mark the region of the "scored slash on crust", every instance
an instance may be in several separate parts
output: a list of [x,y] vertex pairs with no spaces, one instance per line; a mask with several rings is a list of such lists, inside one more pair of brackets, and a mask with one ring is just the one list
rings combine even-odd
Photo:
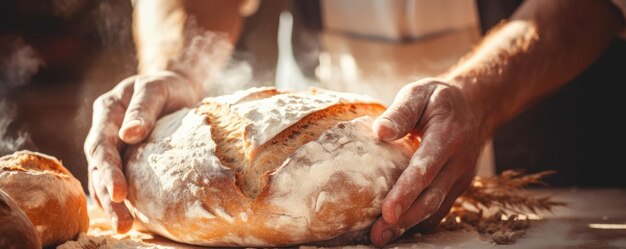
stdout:
[[377,116],[385,110],[381,104],[345,103],[335,104],[322,110],[311,113],[305,116],[298,121],[282,131],[272,139],[259,146],[254,146],[250,139],[249,134],[255,132],[252,124],[232,110],[230,106],[213,102],[204,102],[195,112],[207,116],[207,123],[211,125],[212,138],[217,145],[216,153],[221,162],[236,173],[237,184],[244,195],[254,199],[266,185],[267,178],[266,173],[271,173],[283,163],[291,153],[303,145],[316,139],[324,132],[341,122],[349,121],[362,116]]

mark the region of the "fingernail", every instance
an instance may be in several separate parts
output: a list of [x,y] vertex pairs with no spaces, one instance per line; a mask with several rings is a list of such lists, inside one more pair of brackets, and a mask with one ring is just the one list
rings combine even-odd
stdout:
[[131,143],[138,142],[139,139],[140,140],[144,132],[144,126],[143,128],[144,123],[143,120],[139,119],[135,119],[124,123],[121,128],[119,134],[122,139],[126,142],[133,142]]
[[124,195],[120,193],[119,188],[115,188],[112,182],[107,188],[108,192],[112,202],[116,203],[120,203],[124,201],[125,197]]
[[384,139],[391,139],[395,137],[396,135],[396,129],[395,124],[386,118],[381,118],[377,119],[374,125],[374,128],[379,138]]
[[388,229],[388,230],[383,231],[381,240],[382,242],[382,244],[386,244],[392,239],[394,235],[393,231],[392,231]]
[[114,203],[116,201],[113,201],[114,193],[114,191],[112,183],[110,183],[106,185],[107,193],[108,191],[109,196]]
[[113,215],[112,215],[111,219],[113,231],[118,231],[119,222],[119,218],[117,216]]
[[395,214],[396,220],[397,222],[400,218],[402,214],[403,210],[402,211],[402,207],[399,203],[397,206],[396,204],[395,210]]
[[142,120],[138,119],[134,119],[124,123],[123,128],[127,129],[133,127],[141,126],[143,124]]

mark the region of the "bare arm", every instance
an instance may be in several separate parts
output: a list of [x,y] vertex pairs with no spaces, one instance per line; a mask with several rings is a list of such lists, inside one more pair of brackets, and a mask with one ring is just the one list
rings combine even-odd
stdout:
[[[195,38],[193,34],[200,34],[204,31],[225,32],[230,43],[236,42],[241,24],[239,13],[239,1],[199,0],[139,0],[135,6],[134,21],[134,34],[138,52],[139,74],[125,79],[110,91],[100,96],[93,104],[93,112],[92,125],[84,145],[84,150],[89,166],[89,190],[93,199],[111,216],[113,227],[117,232],[127,232],[132,226],[132,217],[123,202],[127,194],[127,187],[120,152],[126,144],[132,144],[140,142],[149,134],[158,118],[180,108],[195,105],[205,94],[202,82],[206,76],[204,68],[207,63],[201,64],[189,59],[184,65],[179,64],[186,54],[185,49]],[[212,63],[219,64],[228,59],[230,46],[222,46],[217,48],[225,56],[214,56]],[[199,49],[212,49],[212,42],[224,42],[218,39],[209,39],[207,44]],[[194,51],[194,54],[207,51]]]
[[422,142],[409,164],[383,202],[382,217],[372,226],[371,239],[376,245],[383,245],[398,237],[407,229],[416,225],[425,229],[433,228],[446,215],[454,201],[470,184],[474,176],[476,159],[480,148],[496,127],[511,118],[533,102],[554,91],[573,78],[600,56],[624,24],[619,12],[608,1],[588,0],[527,0],[511,19],[489,32],[476,48],[446,74],[436,79],[424,79],[407,85],[401,90],[388,110],[375,121],[373,128],[382,140],[392,140],[402,137],[410,132],[422,133]]
[[491,31],[475,50],[449,72],[446,78],[461,88],[479,116],[483,116],[481,125],[490,133],[494,128],[511,118],[530,104],[559,88],[580,73],[601,55],[624,24],[617,10],[607,1],[579,1],[559,0],[555,1],[529,0],[520,7],[509,21]]
[[[204,31],[208,31],[225,35],[225,39],[217,39],[211,42],[223,42],[227,40],[234,45],[239,36],[242,23],[242,19],[239,14],[240,5],[242,1],[204,0],[144,0],[137,2],[134,11],[133,33],[137,49],[139,74],[143,74],[165,70],[174,70],[175,64],[180,59],[192,40],[201,36]],[[194,76],[191,72],[175,68],[185,75]],[[217,58],[223,60],[228,58]]]

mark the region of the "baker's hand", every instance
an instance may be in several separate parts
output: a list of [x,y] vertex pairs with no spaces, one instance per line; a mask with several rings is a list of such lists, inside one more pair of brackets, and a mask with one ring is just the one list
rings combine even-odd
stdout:
[[475,174],[475,165],[483,140],[483,134],[478,124],[478,114],[472,111],[466,98],[458,87],[433,79],[425,79],[407,85],[398,93],[393,103],[373,124],[373,129],[380,139],[390,141],[401,138],[410,132],[418,132],[422,138],[421,145],[410,160],[409,164],[385,198],[382,205],[382,217],[375,222],[371,230],[370,238],[375,245],[382,246],[399,237],[407,229],[417,225],[421,228],[433,229],[448,212],[457,197],[464,192],[471,182]]
[[127,232],[132,226],[133,219],[124,203],[127,193],[127,183],[123,171],[120,153],[125,144],[135,144],[145,139],[152,129],[158,117],[186,106],[191,106],[197,103],[202,95],[202,87],[189,81],[175,73],[167,71],[146,75],[138,75],[127,78],[121,82],[111,90],[97,98],[93,105],[93,114],[92,125],[85,142],[84,149],[88,163],[89,187],[90,194],[94,201],[110,216],[114,230],[121,233]]

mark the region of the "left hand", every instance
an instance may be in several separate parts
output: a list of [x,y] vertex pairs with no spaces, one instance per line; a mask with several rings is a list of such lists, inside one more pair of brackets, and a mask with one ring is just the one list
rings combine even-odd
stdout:
[[382,246],[396,239],[403,234],[405,230],[414,226],[428,230],[436,227],[449,211],[456,198],[466,190],[475,175],[475,166],[478,155],[484,141],[484,132],[480,126],[477,106],[472,106],[460,88],[449,83],[433,79],[425,79],[407,85],[398,93],[393,103],[373,124],[373,128],[380,140],[391,141],[404,137],[408,132],[418,132],[422,138],[421,145],[410,160],[409,164],[385,198],[382,205],[382,217],[377,220],[371,228],[370,239],[377,246]]
[[135,144],[144,140],[151,132],[158,118],[181,108],[192,106],[200,100],[203,92],[201,84],[187,79],[177,73],[170,71],[160,71],[148,74],[132,76],[124,80],[111,90],[97,98],[93,105],[93,118],[92,125],[84,144],[85,155],[88,162],[89,190],[91,198],[110,216],[113,230],[119,233],[125,233],[131,229],[133,222],[133,217],[124,203],[128,190],[127,182],[124,174],[122,160],[122,149],[129,144]]

